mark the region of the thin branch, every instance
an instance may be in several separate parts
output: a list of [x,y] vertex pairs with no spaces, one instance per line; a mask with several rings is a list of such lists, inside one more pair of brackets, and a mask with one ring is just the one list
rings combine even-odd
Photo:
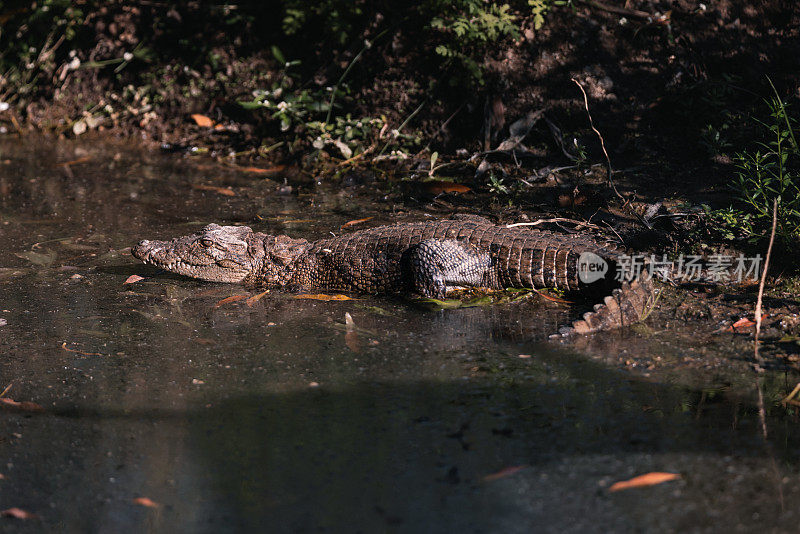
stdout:
[[579,88],[582,92],[586,111],[590,122],[591,127],[598,137],[607,162],[607,180],[617,197],[624,201],[625,199],[617,190],[613,181],[612,174],[613,171],[608,153],[605,146],[603,137],[599,131],[594,125],[592,117],[589,108],[587,95],[582,85],[574,77],[572,80]]
[[[755,310],[755,319],[756,325],[754,341],[754,354],[756,363],[755,368],[759,376],[764,373],[763,359],[759,352],[759,340],[761,328],[762,316],[762,307],[763,293],[776,231],[777,223],[777,218],[778,198],[773,201],[773,216],[771,233],[764,266],[761,277]],[[763,437],[766,441],[768,435],[766,421],[766,415],[762,389],[757,381],[757,386],[759,413],[759,418]]]

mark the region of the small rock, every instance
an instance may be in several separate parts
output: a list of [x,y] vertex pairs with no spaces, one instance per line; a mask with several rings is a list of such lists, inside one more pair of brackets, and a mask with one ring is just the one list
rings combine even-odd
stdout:
[[192,384],[195,385],[201,385],[205,383],[204,380],[194,378],[196,379],[192,379]]
[[2,318],[0,318],[0,327],[5,326],[8,324],[6,319]]

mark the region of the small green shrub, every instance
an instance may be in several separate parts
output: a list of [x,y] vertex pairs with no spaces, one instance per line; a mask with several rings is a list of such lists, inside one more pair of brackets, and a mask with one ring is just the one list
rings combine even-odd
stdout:
[[749,209],[753,217],[754,233],[771,225],[773,200],[778,199],[777,235],[786,243],[795,242],[800,236],[800,150],[796,139],[797,121],[789,114],[787,105],[777,94],[767,102],[770,117],[764,121],[755,119],[761,125],[764,136],[756,145],[754,149],[737,153],[734,159],[737,171],[733,186],[739,198]]

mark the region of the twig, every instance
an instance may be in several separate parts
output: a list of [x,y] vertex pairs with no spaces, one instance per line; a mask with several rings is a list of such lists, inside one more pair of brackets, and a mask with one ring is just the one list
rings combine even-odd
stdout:
[[598,226],[592,223],[575,220],[573,219],[557,217],[558,218],[544,219],[540,219],[533,222],[507,224],[505,228],[511,228],[525,226],[538,226],[539,224],[561,222],[566,222],[574,224],[580,227],[584,227],[602,230]]
[[[0,394],[0,398],[4,397],[6,393],[10,390],[13,385],[13,383],[12,381]],[[798,384],[798,388],[800,388],[800,384]]]
[[604,140],[600,132],[594,125],[588,104],[588,97],[582,85],[574,78],[571,79],[580,89],[583,95],[585,107],[590,122],[590,126],[597,135],[600,141],[602,149],[606,158],[607,166],[607,179],[609,184],[612,188],[617,197],[624,201],[626,200],[617,190],[613,181],[612,174],[613,171],[608,153],[605,147]]
[[[796,406],[800,406],[800,402],[799,402],[793,398],[800,392],[800,382],[799,382],[792,391],[781,400],[781,403],[785,405],[787,404],[791,404]],[[4,395],[0,394],[0,398]]]
[[[773,203],[773,217],[771,233],[764,265],[760,282],[755,311],[755,319],[756,325],[754,341],[755,369],[760,378],[764,371],[763,359],[759,352],[759,340],[761,328],[762,316],[762,307],[763,293],[776,231],[777,221],[777,213],[778,201],[776,198]],[[759,413],[759,418],[763,437],[766,441],[768,435],[766,423],[766,416],[762,389],[759,381],[757,381],[757,386]]]
[[605,4],[595,0],[577,0],[580,2],[594,8],[613,13],[625,16],[644,19],[655,19],[656,17],[649,13],[643,11],[624,8]]

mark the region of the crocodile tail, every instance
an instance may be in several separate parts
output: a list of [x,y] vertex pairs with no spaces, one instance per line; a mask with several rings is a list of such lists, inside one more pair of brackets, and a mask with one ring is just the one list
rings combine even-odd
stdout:
[[561,330],[565,334],[585,334],[605,330],[610,330],[630,325],[645,319],[652,309],[657,299],[658,293],[654,285],[652,277],[646,271],[638,279],[628,282],[623,282],[621,286],[604,298],[603,302],[595,305],[594,310],[584,314],[583,319],[575,321],[572,326]]

